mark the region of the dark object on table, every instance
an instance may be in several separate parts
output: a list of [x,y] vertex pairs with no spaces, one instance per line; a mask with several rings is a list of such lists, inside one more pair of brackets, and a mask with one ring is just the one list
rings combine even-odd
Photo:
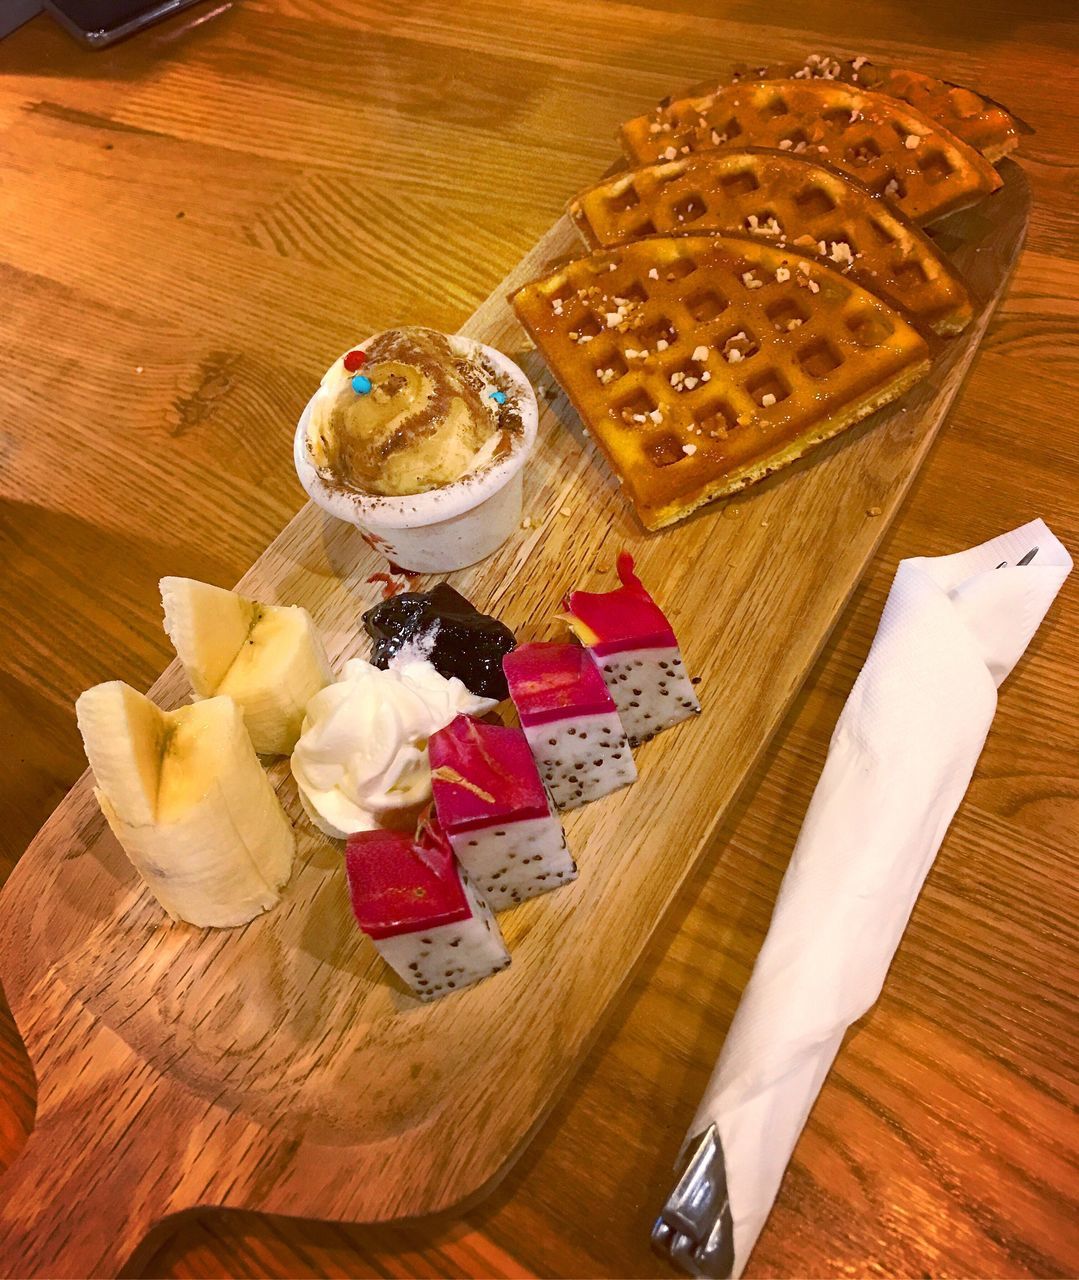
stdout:
[[363,622],[374,643],[372,662],[379,668],[386,669],[394,657],[408,644],[417,658],[426,658],[444,677],[458,677],[474,695],[502,700],[509,695],[502,669],[502,657],[516,646],[516,641],[512,631],[498,620],[479,612],[462,596],[445,582],[428,592],[402,593],[370,609],[363,616]]
[[200,2],[200,0],[45,0],[44,7],[80,42],[92,48],[104,47],[125,38],[162,19]]
[[40,12],[43,7],[43,0],[7,0],[6,4],[0,6],[0,39],[9,34]]

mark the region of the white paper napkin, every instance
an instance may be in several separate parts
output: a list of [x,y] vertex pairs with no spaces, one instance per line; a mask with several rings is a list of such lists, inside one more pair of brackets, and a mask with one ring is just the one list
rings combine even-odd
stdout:
[[[966,552],[938,558],[918,558],[900,562],[872,648],[837,724],[826,761],[776,903],[771,926],[688,1137],[693,1138],[715,1121],[724,1156],[734,1232],[735,1277],[740,1276],[775,1198],[790,1155],[848,1027],[874,1004],[926,875],[970,779],[995,711],[998,688],[1021,656],[1073,565],[1069,554],[1039,519]],[[1030,565],[1016,565],[1034,546],[1039,550]]]

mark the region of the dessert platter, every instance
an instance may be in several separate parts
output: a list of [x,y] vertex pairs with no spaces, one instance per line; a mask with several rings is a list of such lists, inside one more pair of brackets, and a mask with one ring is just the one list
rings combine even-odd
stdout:
[[664,103],[621,128],[627,166],[592,185],[454,336],[401,327],[364,339],[334,362],[299,418],[294,462],[310,501],[233,589],[174,577],[161,580],[163,619],[178,658],[145,696],[117,678],[83,693],[76,711],[90,767],[24,855],[0,899],[0,977],[38,1076],[38,1113],[27,1148],[0,1182],[0,1269],[16,1274],[112,1274],[157,1220],[202,1205],[361,1221],[420,1215],[476,1198],[508,1169],[571,1076],[686,877],[714,847],[719,820],[777,726],[930,446],[1008,281],[1027,225],[1029,190],[1011,152],[1024,127],[995,102],[912,71],[815,56],[799,65],[743,69]]

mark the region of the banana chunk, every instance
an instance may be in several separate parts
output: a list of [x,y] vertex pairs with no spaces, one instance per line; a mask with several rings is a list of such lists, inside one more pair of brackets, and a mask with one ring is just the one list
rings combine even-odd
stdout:
[[228,695],[239,705],[256,751],[263,754],[289,754],[299,738],[306,705],[313,695],[332,681],[332,672],[323,644],[308,610],[295,606],[265,605],[211,585],[187,578],[165,577],[160,583],[166,630],[198,698]]
[[294,831],[255,753],[240,710],[229,697],[216,697],[166,713],[122,681],[111,681],[86,690],[76,702],[77,721],[97,784],[95,793],[107,821],[142,879],[171,918],[200,926],[229,927],[243,924],[276,904],[291,872],[295,848]]

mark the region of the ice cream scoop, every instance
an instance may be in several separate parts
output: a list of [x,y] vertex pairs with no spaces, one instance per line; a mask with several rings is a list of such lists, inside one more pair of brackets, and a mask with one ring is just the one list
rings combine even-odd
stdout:
[[358,658],[346,663],[341,680],[321,690],[310,700],[300,737],[290,761],[306,813],[321,830],[336,838],[410,819],[414,822],[417,808],[431,799],[431,777],[426,747],[429,737],[460,714],[481,715],[495,706],[494,700],[476,697],[457,679],[445,679],[429,662],[419,661],[385,672]]
[[406,328],[379,333],[345,353],[331,368],[299,419],[294,442],[294,460],[298,476],[308,495],[330,515],[358,526],[364,538],[392,563],[415,572],[441,572],[468,566],[493,553],[519,525],[522,501],[522,470],[536,443],[539,410],[534,392],[523,372],[500,351],[465,338]]
[[480,353],[455,351],[445,334],[421,327],[404,327],[383,332],[364,346],[344,355],[326,372],[314,402],[307,434],[313,462],[322,473],[341,486],[367,493],[393,497],[421,493],[453,482],[506,448],[504,437],[520,427],[520,417],[498,385],[498,373]]

